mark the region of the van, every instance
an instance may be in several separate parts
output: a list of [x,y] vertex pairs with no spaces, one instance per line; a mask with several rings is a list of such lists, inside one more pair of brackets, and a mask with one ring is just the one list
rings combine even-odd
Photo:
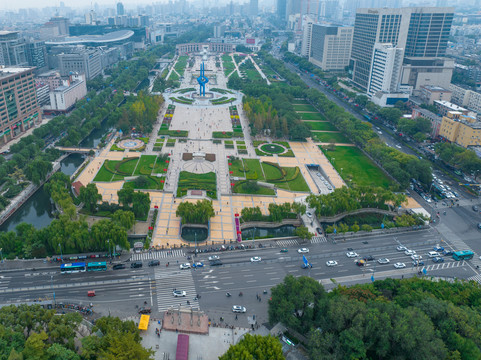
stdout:
[[160,261],[158,260],[152,260],[151,261],[150,260],[148,264],[149,268],[151,266],[158,266],[160,265]]
[[440,256],[439,255],[439,253],[435,251],[430,251],[428,254],[428,256],[432,258]]
[[137,261],[132,263],[131,264],[131,268],[140,268],[142,267],[142,263],[141,261]]

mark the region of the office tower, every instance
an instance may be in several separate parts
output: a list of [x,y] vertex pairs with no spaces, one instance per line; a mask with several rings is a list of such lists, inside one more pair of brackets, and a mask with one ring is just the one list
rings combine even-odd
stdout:
[[117,5],[117,15],[120,16],[125,15],[124,8],[123,4],[120,2],[118,2]]
[[85,23],[88,25],[95,25],[97,20],[96,13],[94,10],[90,10],[86,15],[85,13]]
[[249,9],[249,15],[252,16],[257,16],[258,14],[258,0],[250,0]]
[[[446,48],[453,17],[454,8],[404,8],[394,9],[380,8],[378,9],[358,9],[356,13],[351,58],[352,74],[352,81],[362,89],[367,90],[370,76],[374,47],[376,43],[388,43],[397,48],[404,49],[404,64],[409,58],[417,66],[431,62],[431,66],[439,68],[439,58],[445,55]],[[411,78],[408,83],[415,86],[424,85]],[[421,63],[415,59],[425,61]]]
[[42,41],[32,41],[27,43],[27,57],[29,66],[34,66],[38,69],[42,68],[47,66],[47,53],[45,43]]
[[41,115],[39,106],[37,102],[36,89],[32,67],[16,67],[12,68],[6,67],[0,67],[0,144],[4,144],[14,138],[41,121]]
[[288,0],[277,0],[277,15],[280,20],[286,20],[286,1]]
[[27,49],[25,41],[19,37],[19,31],[0,31],[0,65],[11,66],[24,66],[28,65],[27,54]]
[[310,56],[311,50],[312,27],[315,21],[307,15],[304,20],[303,29],[303,35],[301,47],[301,56]]
[[352,40],[354,28],[345,26],[331,26],[316,24],[312,24],[311,49],[309,57],[309,61],[322,69],[326,71],[335,70],[344,70],[346,66],[348,66],[351,53]]
[[215,25],[214,28],[214,38],[217,38],[224,37],[225,33],[225,25],[221,24],[219,25]]
[[72,49],[70,53],[62,53],[56,56],[61,75],[66,76],[70,74],[70,72],[76,72],[81,74],[85,74],[87,80],[92,79],[101,73],[102,69],[101,58],[101,54],[99,50],[94,50],[82,48]]
[[403,49],[396,47],[391,44],[380,43],[376,43],[374,49],[370,77],[367,90],[368,95],[372,96],[378,92],[395,93],[399,91],[399,83],[403,58]]
[[60,16],[56,16],[51,18],[47,24],[44,25],[48,26],[49,25],[57,28],[58,30],[58,35],[62,36],[63,35],[69,35],[69,19]]

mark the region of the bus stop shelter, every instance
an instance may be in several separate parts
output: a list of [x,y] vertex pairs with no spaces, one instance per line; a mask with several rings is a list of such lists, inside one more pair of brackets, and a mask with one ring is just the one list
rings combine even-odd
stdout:
[[141,316],[138,328],[139,330],[143,330],[145,331],[147,330],[149,325],[150,315],[141,315]]

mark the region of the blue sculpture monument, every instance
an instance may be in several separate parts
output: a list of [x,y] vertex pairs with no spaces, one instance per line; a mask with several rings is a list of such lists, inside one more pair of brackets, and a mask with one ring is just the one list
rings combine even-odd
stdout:
[[198,82],[200,87],[199,90],[199,96],[205,96],[205,88],[206,82],[207,84],[209,80],[208,79],[205,75],[205,65],[203,61],[200,68],[200,75],[197,79]]

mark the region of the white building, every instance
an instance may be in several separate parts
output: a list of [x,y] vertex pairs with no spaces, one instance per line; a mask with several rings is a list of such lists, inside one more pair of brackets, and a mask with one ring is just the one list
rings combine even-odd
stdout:
[[310,56],[311,50],[312,29],[314,22],[315,21],[308,16],[306,16],[304,20],[302,44],[301,47],[301,56],[306,56],[306,57]]
[[50,93],[49,84],[47,83],[36,83],[37,103],[41,106],[49,104],[50,100]]
[[311,41],[309,57],[309,61],[315,65],[326,71],[339,70],[344,70],[345,67],[349,65],[349,61],[351,54],[351,49],[353,33],[353,27],[341,26],[334,26],[317,24],[313,24],[311,32]]
[[50,93],[50,105],[45,107],[45,109],[61,112],[66,112],[70,110],[75,104],[78,101],[86,96],[87,92],[85,77],[84,75],[72,74],[74,75],[70,75],[68,79],[62,81],[62,85]]
[[479,114],[481,114],[481,93],[466,89],[460,86],[454,85],[455,84],[450,84],[449,88],[452,92],[451,100],[457,104],[462,106]]
[[376,43],[374,47],[373,56],[371,66],[367,94],[372,97],[376,92],[394,93],[398,92],[399,80],[402,66],[403,54],[403,49],[395,47],[390,43],[385,44],[381,43]]

